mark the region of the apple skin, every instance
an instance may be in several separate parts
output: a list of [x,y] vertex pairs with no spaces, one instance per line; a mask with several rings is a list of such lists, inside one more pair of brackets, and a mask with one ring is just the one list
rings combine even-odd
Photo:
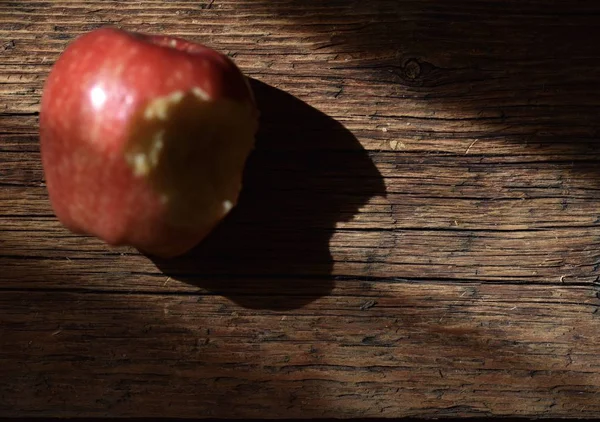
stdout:
[[[80,36],[66,48],[53,67],[44,87],[40,115],[40,141],[43,166],[52,207],[60,222],[73,232],[97,237],[112,245],[130,245],[145,253],[162,257],[171,257],[183,254],[202,240],[237,202],[245,161],[253,146],[258,123],[258,112],[247,79],[230,59],[210,48],[175,37],[139,34],[113,28],[102,28]],[[148,143],[153,136],[159,141]]]

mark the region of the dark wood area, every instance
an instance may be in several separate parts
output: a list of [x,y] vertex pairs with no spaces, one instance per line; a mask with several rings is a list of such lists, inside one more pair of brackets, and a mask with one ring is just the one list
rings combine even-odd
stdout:
[[[0,0],[0,416],[103,417],[265,417],[269,418],[451,416],[600,417],[600,146],[600,1],[459,1],[361,0],[60,1]],[[78,35],[104,25],[189,38],[229,54],[251,79],[263,114],[257,147],[248,164],[241,204],[211,236],[188,255],[174,260],[153,260],[129,248],[111,249],[98,240],[71,234],[58,223],[48,201],[39,154],[38,111],[44,80],[61,51]]]

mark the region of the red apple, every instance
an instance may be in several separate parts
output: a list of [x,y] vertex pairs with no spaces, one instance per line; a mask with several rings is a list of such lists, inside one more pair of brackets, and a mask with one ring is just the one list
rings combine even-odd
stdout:
[[42,160],[51,203],[59,220],[73,232],[93,235],[112,245],[131,245],[144,252],[163,257],[181,255],[202,240],[236,203],[241,188],[242,174],[246,159],[253,147],[258,123],[258,115],[251,90],[244,75],[227,57],[205,46],[174,37],[146,35],[110,28],[103,28],[83,35],[70,44],[56,62],[44,86],[40,117],[40,136]]

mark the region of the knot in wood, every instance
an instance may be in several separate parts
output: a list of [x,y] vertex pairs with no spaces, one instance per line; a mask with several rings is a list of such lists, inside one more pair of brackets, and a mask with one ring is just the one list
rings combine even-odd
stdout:
[[409,59],[405,65],[404,68],[404,73],[406,78],[412,80],[413,80],[417,79],[420,75],[421,71],[421,67],[419,63],[416,59]]

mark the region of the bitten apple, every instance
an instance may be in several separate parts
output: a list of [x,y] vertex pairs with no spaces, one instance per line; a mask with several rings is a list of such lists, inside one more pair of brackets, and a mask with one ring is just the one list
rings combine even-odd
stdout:
[[56,62],[44,86],[40,117],[40,136],[42,160],[51,203],[59,220],[73,232],[97,236],[112,245],[131,245],[146,253],[164,257],[172,257],[186,252],[203,239],[236,204],[241,189],[243,168],[253,145],[258,123],[258,113],[247,79],[229,58],[205,46],[174,37],[139,34],[112,28],[102,28],[83,35],[70,44]]

